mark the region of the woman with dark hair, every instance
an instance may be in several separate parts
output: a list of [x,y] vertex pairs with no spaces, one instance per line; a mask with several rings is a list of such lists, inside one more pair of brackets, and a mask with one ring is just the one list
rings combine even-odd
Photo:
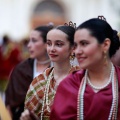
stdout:
[[[26,96],[25,105],[25,109],[28,109],[30,111],[36,115],[38,119],[43,120],[49,120],[51,108],[57,88],[60,82],[69,74],[74,71],[79,69],[79,67],[78,66],[74,66],[70,64],[70,57],[74,56],[73,55],[73,53],[74,39],[73,41],[75,29],[73,28],[74,27],[62,25],[64,26],[59,26],[49,31],[47,35],[47,52],[51,61],[53,62],[53,67],[47,69],[41,74],[33,80],[29,88]],[[26,110],[26,111],[22,113],[21,120],[29,120],[30,118],[30,113]]]
[[58,87],[57,91],[52,108],[51,113],[50,119],[53,120],[120,120],[120,69],[118,66],[114,66],[111,61],[111,58],[116,52],[119,48],[120,44],[119,38],[117,35],[117,31],[114,31],[111,27],[105,20],[97,18],[93,18],[79,25],[75,33],[74,39],[75,47],[75,54],[79,63],[80,67],[82,70],[75,72],[74,72],[62,81]]
[[46,36],[48,32],[51,28],[51,26],[40,26],[31,31],[30,35],[30,39],[27,46],[29,50],[30,56],[30,58],[29,58],[24,61],[23,61],[14,68],[10,76],[9,81],[6,92],[6,105],[10,112],[13,120],[19,120],[19,118],[24,109],[24,102],[27,91],[29,86],[33,79],[34,78],[41,73],[47,68],[50,67],[50,60],[47,54],[46,49]]

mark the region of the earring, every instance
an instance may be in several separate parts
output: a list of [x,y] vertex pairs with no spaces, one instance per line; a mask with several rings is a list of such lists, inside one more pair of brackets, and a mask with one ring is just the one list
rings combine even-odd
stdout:
[[104,53],[104,65],[107,65],[107,55],[105,50]]
[[74,64],[75,54],[71,54],[70,57],[70,63],[72,67]]

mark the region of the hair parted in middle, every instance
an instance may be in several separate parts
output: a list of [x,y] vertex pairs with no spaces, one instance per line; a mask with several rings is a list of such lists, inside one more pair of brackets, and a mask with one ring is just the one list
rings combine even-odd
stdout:
[[67,39],[69,40],[71,46],[75,45],[74,44],[74,39],[75,27],[74,29],[73,24],[70,20],[69,24],[65,23],[64,25],[60,25],[54,28],[55,29],[61,30],[63,32],[67,35]]

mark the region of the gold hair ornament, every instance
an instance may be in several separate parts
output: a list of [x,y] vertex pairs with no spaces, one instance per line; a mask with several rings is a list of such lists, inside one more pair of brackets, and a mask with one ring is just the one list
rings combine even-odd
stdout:
[[117,35],[119,38],[120,40],[120,32],[118,32]]
[[106,21],[106,18],[105,17],[101,15],[102,16],[98,16],[98,20],[99,19]]
[[76,23],[73,23],[71,20],[68,25],[68,23],[66,23],[63,25],[70,26],[76,29]]

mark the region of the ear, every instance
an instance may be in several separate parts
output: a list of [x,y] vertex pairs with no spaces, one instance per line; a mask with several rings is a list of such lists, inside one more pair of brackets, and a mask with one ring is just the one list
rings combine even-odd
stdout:
[[109,51],[110,46],[111,42],[112,41],[108,38],[106,38],[103,43],[102,45],[103,49],[104,53],[105,52]]

